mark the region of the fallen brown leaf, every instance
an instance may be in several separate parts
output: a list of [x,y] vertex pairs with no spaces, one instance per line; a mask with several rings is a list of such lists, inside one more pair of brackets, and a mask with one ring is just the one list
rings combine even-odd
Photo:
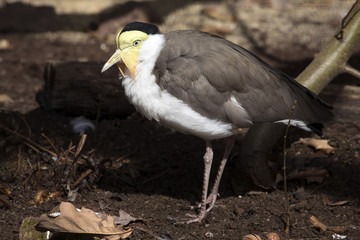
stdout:
[[39,190],[36,194],[34,198],[34,202],[35,204],[39,204],[43,203],[44,199],[44,197],[46,194],[46,190]]
[[46,198],[46,202],[47,202],[53,199],[59,202],[61,202],[62,196],[61,198],[61,193],[59,192],[53,192],[49,194]]
[[342,201],[341,201],[333,203],[330,203],[327,205],[332,206],[341,206],[346,204],[350,202],[351,201],[344,200]]
[[68,202],[62,202],[59,207],[60,212],[54,212],[48,215],[44,214],[40,216],[39,222],[35,227],[40,231],[46,231],[66,233],[89,234],[106,236],[110,236],[114,239],[124,239],[132,233],[132,229],[128,227],[124,227],[123,225],[115,225],[115,218],[111,216],[103,214],[98,214],[91,210],[83,207],[82,206],[81,210],[76,209],[74,205]]
[[129,214],[126,212],[122,210],[119,210],[119,215],[118,217],[114,217],[114,223],[117,225],[121,225],[126,226],[131,222],[133,222],[138,220],[140,220],[133,217]]
[[311,224],[314,226],[319,228],[323,231],[327,231],[328,227],[317,219],[315,216],[311,216],[310,219]]
[[267,237],[266,240],[280,240],[280,238],[278,234],[276,233],[275,233],[271,232],[273,233],[269,233],[265,236]]
[[350,202],[351,201],[346,200],[335,202],[330,201],[327,196],[324,195],[323,198],[323,204],[329,206],[341,206],[346,204]]
[[346,231],[346,229],[345,227],[331,226],[327,226],[323,223],[318,220],[315,216],[311,216],[310,218],[310,222],[311,222],[313,226],[320,228],[322,231],[336,233],[342,233]]
[[344,227],[334,226],[330,226],[329,228],[328,226],[328,230],[329,232],[340,233],[344,233],[347,229]]
[[300,138],[298,142],[305,144],[307,146],[313,147],[316,151],[317,152],[323,153],[327,155],[334,153],[335,149],[328,144],[329,140],[312,138]]
[[43,232],[36,231],[35,226],[38,222],[36,218],[32,217],[30,217],[23,219],[23,220],[19,230],[19,240],[41,240],[48,239],[46,235],[48,235],[45,233],[41,233]]

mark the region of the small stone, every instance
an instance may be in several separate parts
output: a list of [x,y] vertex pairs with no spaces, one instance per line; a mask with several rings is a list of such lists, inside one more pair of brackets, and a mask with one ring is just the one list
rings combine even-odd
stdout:
[[214,234],[210,232],[206,232],[205,235],[207,238],[211,238],[214,237]]
[[255,234],[249,234],[245,236],[244,235],[243,240],[261,240],[261,237],[259,235]]
[[280,240],[280,238],[278,234],[276,233],[272,233],[274,232],[270,233],[266,235],[267,239],[265,240]]

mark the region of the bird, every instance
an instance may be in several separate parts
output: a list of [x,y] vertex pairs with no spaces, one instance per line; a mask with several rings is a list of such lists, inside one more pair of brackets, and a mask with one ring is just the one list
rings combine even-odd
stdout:
[[[136,22],[130,22],[115,37],[117,50],[104,65],[101,71],[105,71],[116,64],[120,72],[119,77],[129,100],[143,116],[164,126],[185,134],[190,134],[205,140],[204,168],[201,200],[197,214],[190,217],[187,223],[201,222],[214,206],[217,199],[220,181],[227,161],[234,145],[236,130],[249,127],[256,123],[279,123],[288,124],[322,136],[323,122],[332,118],[331,106],[309,90],[282,72],[273,68],[258,57],[240,46],[214,34],[193,30],[176,30],[163,34],[155,24]],[[212,189],[209,192],[209,179],[213,158],[212,141],[217,139],[224,139],[225,148]],[[289,114],[296,100],[296,106],[293,110],[291,120]]]

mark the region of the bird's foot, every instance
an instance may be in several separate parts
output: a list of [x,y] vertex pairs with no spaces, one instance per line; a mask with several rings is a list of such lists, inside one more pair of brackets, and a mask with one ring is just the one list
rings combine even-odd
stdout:
[[[212,211],[211,210],[215,205],[215,203],[217,199],[217,194],[211,193],[208,197],[206,201],[206,205],[210,204],[209,205],[209,206],[206,210],[206,212]],[[201,203],[198,204],[190,206],[190,208],[191,210],[200,209],[202,205],[201,204]]]
[[[196,222],[200,223],[205,217],[207,214],[207,213],[211,211],[215,205],[216,200],[217,198],[217,194],[215,194],[211,193],[207,198],[205,206],[203,206],[202,204],[198,204],[194,206],[191,206],[191,209],[200,209],[200,211],[198,215],[188,214],[185,215],[189,217],[192,218],[186,222],[187,224]],[[206,207],[208,205],[210,206]]]
[[190,219],[184,223],[190,224],[191,223],[201,223],[201,222],[205,217],[207,213],[208,212],[205,211],[201,212],[197,215],[190,214],[186,214],[186,216],[190,217]]
[[208,209],[207,207],[206,212],[208,212],[212,210],[215,205],[215,203],[217,199],[217,194],[211,193],[208,197],[206,203],[207,204],[209,204]]

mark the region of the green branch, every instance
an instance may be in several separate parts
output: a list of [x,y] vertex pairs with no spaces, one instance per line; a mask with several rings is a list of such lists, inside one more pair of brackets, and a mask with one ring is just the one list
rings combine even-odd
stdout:
[[[358,77],[359,71],[351,68],[346,64],[350,57],[360,49],[360,0],[357,0],[345,18],[343,19],[341,28],[321,51],[307,68],[298,76],[296,80],[317,94],[340,73],[345,71]],[[234,190],[238,193],[242,191],[241,186],[247,175],[252,177],[254,183],[258,186],[265,188],[272,188],[274,179],[271,176],[267,163],[268,157],[275,144],[284,136],[285,126],[277,124],[254,124],[249,130],[242,142],[237,161],[235,162],[234,175],[232,182]]]
[[297,77],[297,81],[311,90],[316,93],[319,94],[323,88],[335,78],[338,74],[343,72],[344,68],[348,60],[356,51],[360,49],[360,1],[358,0],[344,19],[342,28],[340,30],[321,51],[307,68]]

